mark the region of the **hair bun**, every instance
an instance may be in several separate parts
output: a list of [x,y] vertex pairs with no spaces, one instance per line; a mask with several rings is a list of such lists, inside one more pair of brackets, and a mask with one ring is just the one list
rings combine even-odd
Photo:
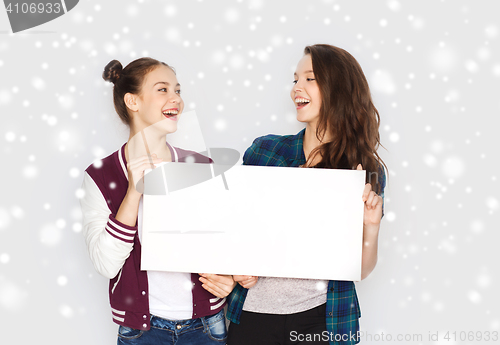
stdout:
[[103,79],[106,81],[112,82],[114,84],[117,82],[120,77],[123,67],[121,63],[117,60],[113,60],[107,64],[102,75]]

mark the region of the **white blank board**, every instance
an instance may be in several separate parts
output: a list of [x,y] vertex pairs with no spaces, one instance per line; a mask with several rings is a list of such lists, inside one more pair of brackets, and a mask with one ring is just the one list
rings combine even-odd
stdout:
[[316,169],[258,166],[234,166],[224,174],[229,190],[225,189],[221,175],[193,186],[164,195],[144,195],[142,211],[142,248],[141,269],[164,271],[247,275],[298,278],[360,281],[361,275],[363,216],[364,205],[362,199],[366,171],[331,169]]

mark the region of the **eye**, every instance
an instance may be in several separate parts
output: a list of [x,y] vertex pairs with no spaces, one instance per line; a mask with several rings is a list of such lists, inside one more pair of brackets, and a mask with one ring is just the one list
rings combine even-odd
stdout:
[[299,81],[297,80],[295,80],[291,83],[295,84]]
[[307,81],[313,81],[316,79],[314,78],[307,78]]
[[165,90],[163,91],[167,92],[167,88],[162,88],[157,91],[160,91]]
[[181,90],[179,89],[180,90],[176,90],[175,92],[180,95],[181,94]]

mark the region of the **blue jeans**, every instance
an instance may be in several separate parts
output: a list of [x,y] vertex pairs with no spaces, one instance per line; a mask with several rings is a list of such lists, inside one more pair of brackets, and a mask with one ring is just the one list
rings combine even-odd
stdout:
[[198,345],[225,344],[227,336],[225,321],[224,310],[214,315],[200,318],[184,320],[169,320],[151,315],[151,326],[150,330],[146,331],[129,328],[130,327],[120,326],[118,332],[118,345],[155,345],[160,344],[171,345]]

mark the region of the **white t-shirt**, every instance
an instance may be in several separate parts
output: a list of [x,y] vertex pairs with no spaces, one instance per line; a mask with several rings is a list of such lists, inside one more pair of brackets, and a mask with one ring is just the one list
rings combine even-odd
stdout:
[[[191,319],[193,311],[192,300],[192,288],[191,273],[168,272],[160,271],[147,271],[149,290],[149,303],[150,313],[156,316],[172,320],[176,320]],[[141,196],[138,213],[138,233],[139,239],[142,244],[142,225],[143,203],[143,196]]]

